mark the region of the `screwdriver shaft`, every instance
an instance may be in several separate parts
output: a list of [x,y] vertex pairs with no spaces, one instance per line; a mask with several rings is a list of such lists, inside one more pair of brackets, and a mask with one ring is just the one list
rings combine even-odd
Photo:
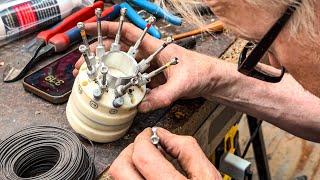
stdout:
[[155,17],[151,16],[148,20],[148,22],[146,26],[138,40],[136,42],[134,46],[130,48],[128,54],[129,54],[135,57],[136,53],[137,53],[138,49],[142,42],[146,34],[152,25],[155,21]]
[[87,65],[87,67],[89,71],[93,71],[93,67],[89,57],[90,55],[88,49],[85,45],[81,45],[79,46],[79,50],[83,55],[84,59]]
[[115,44],[119,44],[120,42],[121,37],[121,33],[123,26],[124,21],[127,8],[126,10],[126,8],[122,8],[120,13],[121,13],[119,24],[118,30],[115,38]]
[[95,12],[97,19],[97,27],[98,43],[99,45],[103,46],[103,38],[101,30],[101,18],[102,10],[99,8],[97,8]]
[[89,50],[89,43],[87,37],[87,35],[85,29],[85,24],[83,22],[79,22],[78,24],[77,22],[77,26],[80,31],[81,36],[83,41],[83,43]]
[[139,70],[140,72],[144,72],[150,65],[150,62],[164,49],[171,43],[173,42],[173,39],[171,38],[167,38],[167,41],[160,46],[157,50],[146,59],[141,61],[139,64]]
[[150,79],[155,76],[159,74],[172,65],[174,65],[178,64],[178,58],[174,57],[176,58],[173,59],[169,62],[157,69],[153,71],[146,75],[146,78],[149,79]]

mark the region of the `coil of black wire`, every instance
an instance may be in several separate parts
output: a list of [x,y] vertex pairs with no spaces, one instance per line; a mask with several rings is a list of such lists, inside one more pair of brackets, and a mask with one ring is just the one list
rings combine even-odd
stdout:
[[11,179],[9,180],[24,179],[32,180],[41,179],[72,180],[74,179],[90,180],[95,178],[94,158],[91,158],[87,150],[75,134],[70,131],[57,127],[41,126],[37,126],[24,129],[11,136],[0,143],[0,159],[1,163],[0,168],[0,179]]

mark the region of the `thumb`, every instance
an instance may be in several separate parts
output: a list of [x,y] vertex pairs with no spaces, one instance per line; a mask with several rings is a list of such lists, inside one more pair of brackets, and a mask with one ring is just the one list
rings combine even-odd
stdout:
[[143,112],[147,112],[161,108],[166,107],[173,103],[173,102],[179,98],[178,94],[175,87],[176,87],[174,83],[169,81],[168,82],[153,89],[149,92],[139,106],[139,111]]
[[207,158],[195,139],[190,136],[182,136],[170,133],[170,132],[162,128],[158,128],[157,133],[160,139],[160,143],[166,152],[176,158],[177,158],[182,168],[184,169],[188,176],[188,178],[195,179],[201,177],[201,179],[222,179],[219,173],[213,165]]

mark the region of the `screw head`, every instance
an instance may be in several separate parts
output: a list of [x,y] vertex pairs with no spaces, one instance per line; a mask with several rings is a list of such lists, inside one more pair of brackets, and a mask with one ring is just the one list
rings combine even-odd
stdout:
[[96,8],[95,11],[96,16],[100,17],[102,13],[102,9],[100,8]]
[[123,17],[126,13],[127,9],[128,8],[121,8],[120,12]]
[[133,78],[129,81],[134,85],[138,85],[139,83],[139,82],[138,78]]
[[166,43],[172,43],[174,40],[172,36],[170,36],[166,38]]
[[108,73],[108,67],[106,66],[102,66],[100,70],[101,74],[105,75],[106,74]]
[[80,30],[83,30],[85,28],[85,24],[83,22],[79,22],[78,21],[77,26]]
[[173,65],[177,65],[179,62],[179,60],[176,56],[171,62],[170,64]]
[[159,144],[160,138],[156,135],[155,134],[151,136],[151,140],[152,144],[156,145]]
[[124,98],[123,97],[119,97],[115,99],[114,98],[113,105],[116,109],[117,108],[121,107],[124,103]]
[[98,100],[99,99],[101,98],[102,94],[102,92],[100,88],[95,88],[93,91],[93,97]]
[[87,51],[87,47],[84,45],[80,45],[79,47],[79,51],[82,53],[86,52]]

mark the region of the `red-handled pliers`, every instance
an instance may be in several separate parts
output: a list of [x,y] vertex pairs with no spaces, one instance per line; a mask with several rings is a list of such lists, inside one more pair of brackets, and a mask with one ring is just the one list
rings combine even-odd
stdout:
[[[5,82],[13,82],[18,80],[25,76],[30,69],[38,62],[43,59],[47,56],[54,52],[59,52],[64,50],[69,47],[71,43],[78,42],[81,38],[79,30],[75,27],[78,22],[95,22],[95,9],[99,8],[103,9],[104,4],[103,1],[98,1],[91,6],[83,8],[65,19],[61,22],[52,28],[48,30],[40,32],[30,45],[25,47],[22,51],[19,51],[19,59],[16,59],[17,63],[13,65],[12,64],[8,64],[4,71],[3,76]],[[116,5],[103,11],[103,15],[109,20],[115,19],[119,14],[121,8],[115,9]]]

